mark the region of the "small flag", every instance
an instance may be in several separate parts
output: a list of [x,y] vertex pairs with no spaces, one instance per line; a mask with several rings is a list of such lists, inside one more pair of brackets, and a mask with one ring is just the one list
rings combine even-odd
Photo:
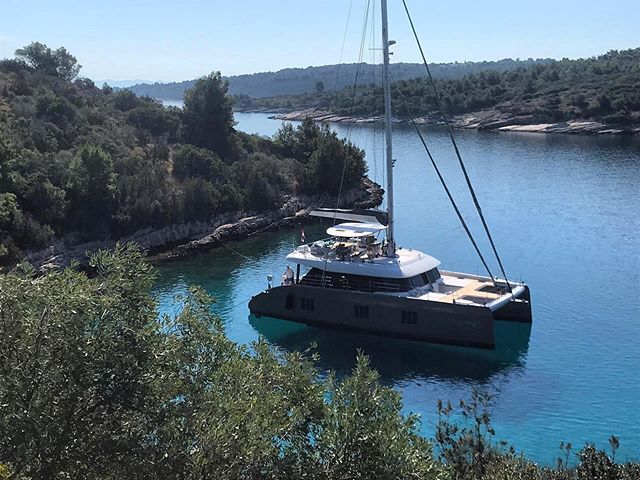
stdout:
[[305,237],[304,228],[302,227],[301,231],[301,235],[300,240],[301,238],[301,243],[304,244],[305,242]]

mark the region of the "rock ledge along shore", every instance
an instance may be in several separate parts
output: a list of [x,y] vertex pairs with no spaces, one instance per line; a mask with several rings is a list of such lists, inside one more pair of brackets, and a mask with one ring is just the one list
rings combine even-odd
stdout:
[[[287,195],[283,204],[278,210],[257,213],[240,211],[221,214],[204,221],[191,222],[171,225],[160,228],[145,228],[123,238],[80,243],[73,235],[54,241],[50,247],[27,253],[24,259],[38,271],[42,273],[63,268],[76,261],[82,266],[87,266],[89,254],[98,250],[112,248],[118,243],[137,243],[151,259],[158,260],[179,258],[213,249],[220,246],[221,242],[243,239],[262,232],[277,230],[282,227],[298,224],[316,207],[336,207],[336,197],[329,195],[305,196]],[[341,207],[366,208],[375,208],[382,203],[383,192],[381,186],[367,178],[363,178],[360,188],[355,188],[343,193]]]
[[[473,129],[504,132],[555,133],[582,134],[617,134],[636,135],[640,134],[640,126],[616,126],[595,121],[575,120],[553,123],[545,123],[538,117],[531,115],[513,115],[494,110],[487,110],[468,114],[451,116],[451,125],[456,128]],[[268,118],[286,121],[300,121],[310,118],[318,122],[371,123],[378,123],[383,121],[382,117],[341,116],[322,109],[309,108],[300,110],[285,112],[261,112],[265,113],[274,113]],[[426,125],[442,125],[442,122],[436,115],[419,117],[415,119],[417,124]],[[398,123],[409,123],[409,118],[395,118],[391,121]]]

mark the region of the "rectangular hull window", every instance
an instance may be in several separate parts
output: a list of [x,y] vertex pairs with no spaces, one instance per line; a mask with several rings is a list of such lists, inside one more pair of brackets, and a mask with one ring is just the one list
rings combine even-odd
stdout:
[[402,311],[401,323],[411,325],[416,325],[417,323],[417,312],[411,311]]
[[367,306],[359,305],[355,305],[354,308],[354,316],[359,319],[368,319],[369,317],[369,307]]
[[314,311],[314,301],[313,299],[305,298],[301,298],[301,309],[303,310]]

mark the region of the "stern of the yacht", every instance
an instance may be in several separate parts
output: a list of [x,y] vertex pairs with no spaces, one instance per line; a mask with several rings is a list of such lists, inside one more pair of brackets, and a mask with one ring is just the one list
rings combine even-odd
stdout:
[[522,287],[517,295],[516,294],[493,312],[493,316],[495,320],[510,321],[524,323],[532,323],[531,299],[529,287],[523,284],[518,287]]

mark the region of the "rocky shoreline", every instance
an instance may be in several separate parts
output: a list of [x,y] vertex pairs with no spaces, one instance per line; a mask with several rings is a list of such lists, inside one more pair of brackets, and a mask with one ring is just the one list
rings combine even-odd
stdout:
[[[547,123],[532,115],[513,115],[495,110],[487,110],[468,114],[452,116],[451,123],[454,128],[504,132],[556,133],[597,135],[595,134],[614,135],[640,135],[640,127],[618,127],[594,121],[578,120],[570,120],[565,122]],[[286,121],[301,121],[307,118],[311,118],[318,122],[337,122],[362,124],[382,122],[382,117],[341,116],[322,109],[309,108],[301,110],[280,110],[276,111],[250,110],[255,113],[268,113],[273,114],[268,118]],[[427,125],[442,125],[442,121],[432,115],[415,118],[416,124]],[[393,118],[393,123],[410,123],[409,118]]]
[[[76,262],[85,267],[88,262],[88,254],[99,250],[112,248],[118,243],[136,243],[145,251],[149,259],[158,261],[174,259],[208,251],[221,246],[223,242],[243,239],[261,233],[301,223],[315,207],[336,207],[336,198],[330,195],[308,196],[289,195],[278,210],[260,213],[239,211],[221,214],[205,221],[183,223],[159,228],[145,228],[123,238],[81,243],[73,235],[57,240],[48,248],[27,253],[24,259],[41,273],[64,268]],[[373,208],[381,205],[383,192],[381,186],[365,177],[360,187],[348,191],[343,194],[342,206],[357,208]]]

